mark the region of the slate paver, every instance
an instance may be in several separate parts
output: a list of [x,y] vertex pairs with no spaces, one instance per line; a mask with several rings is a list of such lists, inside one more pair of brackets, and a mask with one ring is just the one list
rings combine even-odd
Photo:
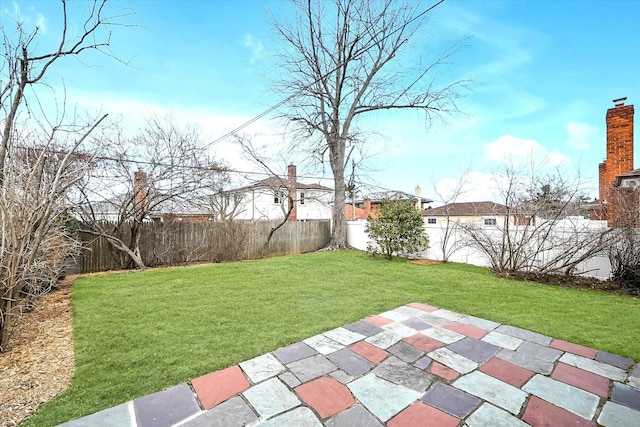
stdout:
[[162,391],[136,399],[133,402],[137,425],[139,427],[167,427],[189,418],[200,412],[200,408],[191,390],[187,384],[183,383]]
[[385,330],[385,331],[375,335],[369,337],[365,339],[365,342],[369,343],[373,345],[382,349],[386,349],[388,348],[402,339],[401,337],[391,331]]
[[424,352],[413,346],[404,341],[399,341],[399,342],[388,348],[388,352],[392,354],[402,360],[409,363],[413,363],[425,354]]
[[548,375],[553,371],[554,363],[542,360],[517,351],[513,351],[505,349],[501,349],[496,355],[498,358],[535,372],[542,374]]
[[551,348],[553,348],[578,355],[588,358],[594,359],[596,355],[596,350],[588,347],[557,339],[553,339],[550,345]]
[[365,321],[359,321],[344,326],[344,328],[368,337],[379,333],[384,331],[382,328]]
[[344,385],[332,378],[328,377],[322,377],[295,388],[294,390],[299,397],[319,414],[321,418],[326,418],[350,407],[356,403],[349,390]]
[[290,387],[292,388],[297,386],[301,384],[301,381],[292,373],[288,371],[278,376],[278,378]]
[[460,376],[460,373],[434,360],[429,369],[429,372],[448,381],[452,381],[456,379]]
[[552,338],[535,332],[511,326],[507,325],[502,325],[495,329],[498,332],[528,341],[543,345],[548,345],[552,342]]
[[301,407],[302,408],[297,408],[292,411],[286,413],[273,418],[267,421],[260,423],[260,427],[281,427],[285,426],[306,427],[322,427],[322,424],[309,408]]
[[394,322],[401,322],[407,320],[413,316],[413,314],[409,313],[403,312],[397,309],[393,310],[392,310],[381,313],[380,316],[381,316],[388,319],[393,321]]
[[353,351],[362,356],[371,362],[377,364],[384,360],[389,354],[388,352],[377,347],[364,341],[361,341],[349,347],[349,349]]
[[465,338],[465,336],[456,332],[445,329],[442,327],[435,327],[422,331],[421,333],[427,336],[437,340],[446,344],[450,344]]
[[406,338],[403,340],[426,353],[427,353],[435,349],[445,346],[446,345],[442,342],[427,336],[420,333]]
[[522,420],[534,427],[559,426],[584,427],[595,427],[594,423],[573,413],[558,407],[535,396],[531,396],[526,409],[523,415]]
[[250,388],[243,393],[245,397],[262,418],[269,418],[273,416],[284,412],[301,404],[297,396],[285,385],[278,378],[272,378]]
[[325,427],[383,427],[383,425],[368,411],[360,404],[357,404],[352,407],[335,415],[325,421]]
[[440,383],[435,383],[420,399],[421,401],[461,419],[465,417],[479,406],[482,402],[480,399],[451,386]]
[[367,337],[366,336],[349,330],[345,328],[341,327],[323,333],[323,335],[333,340],[334,341],[346,346],[350,345]]
[[375,365],[355,352],[347,348],[345,348],[329,355],[327,357],[332,363],[349,375],[357,378],[375,367]]
[[239,365],[245,373],[254,384],[275,376],[279,374],[285,370],[285,368],[272,354],[268,353],[241,363]]
[[597,351],[595,359],[600,362],[602,362],[623,369],[627,369],[635,363],[634,360],[618,355],[602,351]]
[[406,305],[409,307],[416,308],[422,311],[431,312],[438,310],[438,307],[436,307],[429,305],[424,304],[415,302],[413,302]]
[[627,375],[625,371],[616,367],[605,363],[568,353],[566,353],[558,360],[561,362],[608,378],[617,381],[624,381]]
[[457,388],[489,402],[514,414],[518,414],[528,395],[520,389],[514,387],[493,377],[479,371],[475,371],[458,379],[451,385]]
[[327,355],[343,348],[345,348],[345,346],[321,334],[303,340],[303,342],[315,350],[319,353],[323,355]]
[[497,346],[507,349],[512,350],[516,350],[525,340],[508,335],[495,331],[491,331],[481,339],[484,341]]
[[421,393],[403,386],[395,384],[378,377],[373,374],[369,374],[352,382],[348,386],[355,398],[377,417],[384,422],[387,421],[420,397]]
[[432,327],[434,326],[430,324],[420,318],[410,318],[402,323],[418,331],[424,330]]
[[293,362],[287,365],[290,371],[303,383],[327,374],[338,369],[332,362],[322,355],[316,355],[308,358]]
[[609,427],[623,427],[636,426],[640,425],[640,412],[631,409],[625,406],[612,402],[606,402],[597,420],[597,422],[601,425]]
[[455,321],[447,318],[435,315],[432,313],[424,313],[417,317],[417,318],[422,320],[436,327],[441,327],[449,324]]
[[414,363],[414,366],[420,369],[426,369],[431,365],[432,361],[432,359],[427,356],[425,356],[420,359]]
[[470,415],[466,420],[466,426],[471,427],[529,427],[528,424],[515,417],[507,412],[488,403],[483,403],[480,408]]
[[501,349],[499,347],[476,338],[467,337],[448,346],[449,349],[475,362],[480,363],[486,362],[488,360]]
[[460,324],[461,323],[467,324],[473,326],[489,331],[491,331],[500,326],[500,323],[495,322],[473,316],[466,316],[459,320]]
[[195,418],[181,425],[187,427],[241,427],[258,420],[258,417],[240,396],[236,396],[218,405],[212,409],[204,412]]
[[455,322],[450,324],[442,327],[472,338],[480,339],[488,333],[488,331],[484,329],[475,326],[469,325],[459,322]]
[[521,388],[525,391],[557,406],[565,409],[584,418],[589,419],[593,418],[597,409],[599,402],[599,397],[593,394],[551,378],[537,374]]
[[626,406],[636,411],[640,411],[640,390],[638,390],[625,384],[614,382],[613,389],[611,395],[611,400],[616,403]]
[[381,327],[388,324],[393,322],[393,320],[387,318],[380,315],[375,315],[377,316],[372,316],[365,319],[365,321],[374,325],[378,327]]
[[420,402],[416,402],[411,405],[393,418],[387,423],[388,427],[454,427],[458,426],[460,420],[446,413],[435,408]]
[[284,364],[286,364],[309,357],[319,353],[318,352],[303,342],[297,342],[290,345],[279,349],[274,351],[273,354]]
[[329,376],[333,378],[343,384],[346,384],[352,381],[353,381],[354,377],[339,369],[330,373]]
[[129,404],[126,403],[89,415],[85,417],[70,421],[60,425],[59,427],[94,427],[98,426],[103,427],[134,427],[129,410]]
[[414,335],[420,331],[412,328],[401,322],[395,322],[382,327],[386,330],[392,332],[401,338],[405,338]]
[[609,379],[593,373],[562,363],[558,363],[551,376],[554,379],[579,388],[605,398],[608,397],[610,384],[610,380]]
[[435,379],[433,375],[398,359],[393,356],[391,356],[375,368],[372,373],[379,377],[394,383],[419,392],[423,392],[432,384]]
[[553,363],[562,356],[563,352],[559,350],[555,349],[532,342],[526,340],[516,351],[545,361]]
[[439,348],[427,354],[432,359],[460,373],[465,374],[475,370],[479,364],[445,347],[442,348]]
[[239,366],[235,365],[228,368],[218,371],[210,373],[192,380],[191,383],[204,409],[209,409],[213,407],[248,388],[251,385],[242,372]]
[[434,317],[435,316],[447,319],[453,322],[458,321],[463,318],[467,316],[466,315],[448,310],[444,309],[439,309],[431,313]]
[[481,371],[513,386],[519,388],[527,382],[536,373],[496,357],[495,357],[484,363],[480,368]]

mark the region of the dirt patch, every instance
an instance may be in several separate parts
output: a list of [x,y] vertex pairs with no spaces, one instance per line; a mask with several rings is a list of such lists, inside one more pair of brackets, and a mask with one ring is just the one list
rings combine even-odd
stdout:
[[0,354],[0,427],[14,427],[30,415],[41,405],[55,398],[67,388],[72,380],[74,369],[74,355],[72,333],[71,302],[70,297],[73,278],[69,277],[54,290],[37,301],[37,307],[33,312],[23,315],[16,323],[10,339],[8,352]]
[[425,265],[430,265],[439,264],[442,262],[441,261],[425,259],[417,259],[413,260],[409,260],[408,262],[412,264]]

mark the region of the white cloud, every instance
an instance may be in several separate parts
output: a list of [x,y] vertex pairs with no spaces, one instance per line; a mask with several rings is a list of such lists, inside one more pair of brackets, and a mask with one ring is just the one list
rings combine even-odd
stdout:
[[597,128],[585,123],[573,122],[569,122],[566,126],[568,136],[567,145],[573,148],[583,150],[589,149],[596,137],[598,132]]
[[262,42],[250,34],[246,34],[245,37],[244,46],[250,49],[252,56],[250,60],[251,64],[255,64],[264,54],[264,46]]
[[504,135],[485,145],[485,157],[491,161],[510,162],[520,165],[533,162],[537,164],[547,165],[552,167],[556,167],[570,164],[571,160],[565,155],[559,152],[550,152],[538,142],[534,140],[519,138],[509,135]]
[[[476,171],[469,171],[464,178],[460,177],[455,178],[447,177],[442,179],[435,184],[436,189],[445,199],[449,199],[453,203],[487,201],[502,202],[499,189],[501,181],[505,181],[502,175],[494,173],[487,173]],[[459,194],[454,201],[452,197],[458,183],[461,179],[464,179],[464,184],[460,190]]]

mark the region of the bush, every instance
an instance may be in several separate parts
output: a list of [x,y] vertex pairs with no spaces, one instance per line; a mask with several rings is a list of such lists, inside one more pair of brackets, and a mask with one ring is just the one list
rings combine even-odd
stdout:
[[422,212],[416,209],[410,200],[385,200],[382,204],[375,217],[368,217],[366,231],[371,240],[368,245],[367,250],[373,256],[380,253],[390,260],[394,254],[401,255],[415,254],[428,248],[428,238],[424,230]]

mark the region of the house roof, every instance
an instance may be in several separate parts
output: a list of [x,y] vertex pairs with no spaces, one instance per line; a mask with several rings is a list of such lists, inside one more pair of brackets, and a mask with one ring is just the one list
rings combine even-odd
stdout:
[[[254,188],[265,187],[275,188],[286,187],[288,180],[286,179],[282,179],[274,176],[256,182],[250,185],[234,190],[235,191],[241,191]],[[316,183],[312,184],[306,184],[296,181],[296,188],[303,190],[311,190],[332,191],[332,189],[328,187]]]
[[364,196],[364,198],[354,201],[357,203],[362,203],[365,199],[369,199],[373,203],[380,203],[384,200],[396,200],[409,199],[414,201],[419,201],[422,203],[430,203],[434,201],[431,199],[414,195],[406,192],[395,190],[387,190],[389,191],[374,192]]
[[616,176],[615,183],[616,186],[619,186],[624,179],[629,178],[635,178],[640,177],[640,169],[635,169],[623,174]]
[[469,216],[492,215],[504,215],[508,213],[508,207],[504,205],[488,201],[482,201],[480,202],[475,202],[453,203],[435,208],[429,209],[425,209],[423,212],[424,216]]

